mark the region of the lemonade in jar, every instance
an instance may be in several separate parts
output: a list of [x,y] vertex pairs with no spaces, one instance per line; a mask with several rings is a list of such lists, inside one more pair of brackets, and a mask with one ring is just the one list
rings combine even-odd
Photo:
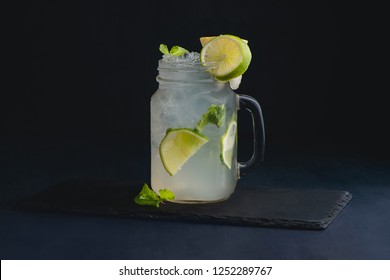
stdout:
[[[234,192],[237,181],[244,171],[255,163],[259,147],[256,143],[260,141],[260,150],[264,148],[264,129],[261,110],[257,101],[250,96],[237,94],[232,90],[237,88],[243,74],[247,69],[251,60],[251,54],[247,41],[231,35],[221,35],[201,38],[202,48],[201,53],[191,52],[176,46],[169,51],[165,45],[161,45],[160,49],[164,54],[159,63],[157,80],[160,86],[151,99],[151,187],[156,192],[165,189],[171,190],[175,195],[174,202],[187,203],[205,203],[221,201],[227,199]],[[249,161],[242,163],[237,162],[237,113],[240,107],[244,107],[251,112],[254,125],[254,153]]]

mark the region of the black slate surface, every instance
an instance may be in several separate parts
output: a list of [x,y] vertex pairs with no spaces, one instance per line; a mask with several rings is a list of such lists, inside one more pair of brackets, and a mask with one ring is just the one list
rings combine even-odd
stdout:
[[230,224],[246,226],[257,226],[287,228],[308,229],[312,230],[325,229],[336,217],[352,198],[351,194],[346,191],[307,189],[257,188],[237,188],[234,194],[227,201],[209,204],[185,204],[167,203],[157,208],[145,206],[140,206],[134,203],[133,199],[141,189],[142,183],[120,182],[106,181],[88,178],[79,178],[60,183],[17,203],[17,208],[23,210],[66,212],[140,218],[163,219],[207,223]]

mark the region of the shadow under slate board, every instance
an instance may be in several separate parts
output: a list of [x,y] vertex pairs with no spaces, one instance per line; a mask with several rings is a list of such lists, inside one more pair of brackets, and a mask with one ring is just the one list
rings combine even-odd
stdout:
[[76,178],[53,186],[18,202],[17,209],[25,211],[31,210],[36,211],[63,212],[98,215],[107,215],[123,217],[168,220],[204,223],[227,224],[242,226],[256,226],[315,230],[326,229],[353,197],[348,191],[269,188],[237,188],[234,194],[226,201],[208,204],[188,204],[166,203],[158,208],[136,205],[133,200],[141,189],[143,183],[121,182],[107,181],[89,178]]

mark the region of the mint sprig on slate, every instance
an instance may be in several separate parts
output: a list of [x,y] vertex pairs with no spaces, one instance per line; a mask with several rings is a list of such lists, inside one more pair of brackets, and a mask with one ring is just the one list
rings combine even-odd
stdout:
[[161,202],[175,199],[175,196],[173,192],[167,189],[160,189],[158,194],[149,188],[149,186],[145,183],[142,188],[142,189],[138,195],[134,198],[135,203],[140,205],[144,205],[153,206],[157,208],[159,207]]

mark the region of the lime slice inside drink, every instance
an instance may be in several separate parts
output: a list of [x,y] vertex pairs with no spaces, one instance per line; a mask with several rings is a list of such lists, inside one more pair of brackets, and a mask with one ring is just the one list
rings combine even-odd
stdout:
[[229,124],[228,128],[225,133],[221,136],[221,148],[220,157],[222,162],[230,169],[231,169],[232,162],[235,143],[237,128],[237,122],[233,119]]
[[168,129],[166,134],[160,144],[159,151],[161,160],[164,167],[168,173],[172,176],[176,174],[183,166],[202,146],[208,142],[208,138],[198,133],[191,129],[187,128],[179,128],[177,129]]

